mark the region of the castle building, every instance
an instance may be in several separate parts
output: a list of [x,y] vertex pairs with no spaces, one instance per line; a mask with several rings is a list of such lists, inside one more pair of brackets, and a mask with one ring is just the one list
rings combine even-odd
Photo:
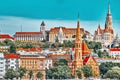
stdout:
[[[49,34],[49,42],[55,42],[57,38],[59,42],[62,43],[63,43],[64,39],[65,40],[69,41],[68,40],[72,41],[75,40],[76,34],[76,28],[72,28],[60,27],[54,27],[56,28],[51,28]],[[83,28],[80,28],[81,33],[81,37],[83,34],[89,35],[90,33]]]
[[114,31],[112,25],[112,17],[110,9],[110,3],[108,6],[108,10],[106,19],[105,24],[105,28],[103,29],[102,30],[100,25],[99,25],[97,30],[95,30],[94,35],[94,40],[97,42],[101,42],[103,46],[109,47],[108,46],[112,41],[114,37]]
[[85,42],[86,41],[82,41],[82,39],[80,29],[80,23],[78,20],[77,25],[76,35],[75,44],[75,50],[73,64],[73,68],[74,74],[78,68],[82,68],[84,64],[85,65],[88,65],[92,67],[93,75],[95,77],[99,77],[100,73],[99,71],[99,67],[94,57],[91,56],[90,51],[88,47]]
[[40,32],[16,32],[14,36],[14,38],[16,41],[29,42],[35,42],[40,41],[48,39],[46,38],[48,34],[48,31],[45,30],[45,24],[43,20],[40,27]]

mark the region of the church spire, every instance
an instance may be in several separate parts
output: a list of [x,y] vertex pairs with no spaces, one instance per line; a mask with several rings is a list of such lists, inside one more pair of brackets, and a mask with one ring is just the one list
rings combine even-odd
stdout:
[[76,36],[76,40],[80,39],[79,40],[81,39],[80,30],[80,22],[79,15],[78,13],[78,18],[77,27]]
[[110,15],[111,14],[110,7],[110,2],[109,0],[108,7],[108,14]]
[[[82,40],[80,30],[80,21],[78,20],[77,24],[76,34],[75,47],[74,61],[73,65],[74,63],[74,70],[75,70],[82,67],[83,66],[82,53]],[[78,18],[79,19],[79,15],[78,14]]]

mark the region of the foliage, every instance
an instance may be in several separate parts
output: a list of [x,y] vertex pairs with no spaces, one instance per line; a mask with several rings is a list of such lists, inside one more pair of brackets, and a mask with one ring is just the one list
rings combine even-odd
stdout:
[[27,71],[26,68],[22,67],[21,66],[18,70],[18,71],[20,75],[20,77],[19,75],[20,79],[24,76]]
[[65,40],[63,42],[63,47],[72,47],[70,48],[74,47],[74,41],[70,41],[69,39],[69,41]]
[[9,52],[12,53],[16,53],[16,45],[14,43],[10,45]]
[[94,51],[102,48],[102,44],[99,42],[92,41],[88,42],[86,39],[85,41],[89,49],[94,49]]
[[104,74],[103,75],[109,70],[113,67],[117,66],[120,67],[120,63],[117,63],[107,62],[105,63],[101,63],[99,67],[100,71],[100,74]]
[[0,46],[9,46],[14,43],[10,40],[8,39],[3,40],[5,41],[0,42]]
[[85,39],[86,38],[86,34],[83,34],[82,38]]
[[76,71],[78,78],[82,78],[82,76],[83,72],[81,68],[78,68]]
[[10,40],[8,39],[7,39],[5,40],[4,41],[5,45],[8,46],[14,43]]
[[34,48],[35,46],[35,44],[31,42],[27,42],[15,41],[16,47],[19,48]]
[[4,78],[7,79],[12,79],[16,77],[16,72],[12,69],[8,69],[6,73],[5,74]]
[[92,71],[92,67],[87,65],[84,65],[82,68],[83,73],[86,78],[89,77],[91,77],[93,72]]
[[36,76],[38,79],[42,78],[43,75],[42,72],[38,72],[36,75]]
[[48,70],[47,71],[47,78],[52,79],[52,78],[57,79],[66,79],[71,77],[71,73],[69,67],[65,65],[61,66],[57,66]]
[[116,66],[118,67],[112,67],[112,69],[107,71],[107,73],[105,75],[106,78],[117,79],[115,78],[120,79],[120,67]]
[[69,66],[68,68],[68,63],[65,59],[61,59],[57,62],[55,62],[54,66],[55,64],[54,68],[52,68],[48,70],[48,68],[46,71],[48,80],[49,79],[54,79],[52,78],[57,79],[62,79],[60,78],[65,79],[72,77],[71,76],[71,72]]
[[30,78],[31,79],[33,75],[33,71],[30,71],[28,74]]
[[66,65],[67,66],[68,65],[68,61],[64,59],[60,59],[60,60],[55,62],[54,65],[55,66],[62,66]]
[[108,52],[104,50],[103,52],[99,50],[96,52],[100,58],[110,57]]

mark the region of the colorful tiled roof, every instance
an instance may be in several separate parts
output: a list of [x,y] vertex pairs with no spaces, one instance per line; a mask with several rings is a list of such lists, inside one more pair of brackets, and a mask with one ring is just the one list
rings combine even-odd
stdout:
[[90,56],[85,57],[83,61],[84,66],[88,61],[89,59],[93,59],[94,62],[96,62],[95,58],[90,55]]
[[[71,30],[75,30],[75,32],[77,28],[68,28],[62,27],[63,32],[66,32]],[[50,32],[54,31],[58,32],[60,28],[61,27],[54,27],[56,28],[52,28],[51,27]],[[81,28],[79,29],[87,34],[91,34],[89,32],[84,30],[84,28]]]
[[0,38],[10,39],[14,39],[8,34],[0,34]]
[[16,34],[42,34],[42,32],[16,32]]
[[110,48],[110,51],[120,51],[120,48]]
[[13,58],[20,58],[20,55],[18,54],[12,53],[8,53],[10,54],[4,54],[4,57],[8,59]]
[[85,42],[84,40],[82,43],[82,54],[90,54],[90,51],[86,43]]
[[26,49],[22,48],[18,48],[17,51],[19,50],[23,50],[27,52],[31,51],[35,52],[33,51],[42,51],[42,48],[28,48]]

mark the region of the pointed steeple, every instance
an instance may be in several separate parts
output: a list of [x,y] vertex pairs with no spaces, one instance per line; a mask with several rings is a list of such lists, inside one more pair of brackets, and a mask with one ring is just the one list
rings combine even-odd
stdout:
[[110,2],[109,0],[108,7],[108,14],[110,15],[111,14],[110,7]]
[[[77,24],[76,34],[75,47],[74,60],[74,64],[73,62],[74,67],[74,71],[75,70],[82,67],[83,66],[82,53],[82,40],[80,30],[80,21],[78,20]],[[79,19],[79,15],[78,14],[78,18]]]
[[78,13],[78,18],[77,27],[76,36],[76,40],[80,39],[79,40],[81,39],[80,30],[80,24],[79,15]]

